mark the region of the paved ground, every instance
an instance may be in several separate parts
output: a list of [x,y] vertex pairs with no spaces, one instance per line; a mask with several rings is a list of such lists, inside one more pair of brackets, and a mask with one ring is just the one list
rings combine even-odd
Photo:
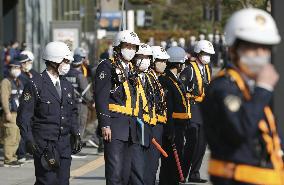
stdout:
[[[72,164],[71,174],[72,178],[70,181],[70,185],[105,185],[104,170],[104,163],[103,156],[97,154],[96,149],[92,148],[84,148],[82,153],[87,154],[87,157],[83,159],[73,159]],[[0,185],[32,185],[35,179],[34,176],[34,172],[33,163],[27,164],[20,168],[7,168],[3,167],[3,152],[0,148],[0,180]],[[202,177],[207,178],[207,174],[206,171],[207,167],[208,153],[207,153],[204,160],[202,167]]]

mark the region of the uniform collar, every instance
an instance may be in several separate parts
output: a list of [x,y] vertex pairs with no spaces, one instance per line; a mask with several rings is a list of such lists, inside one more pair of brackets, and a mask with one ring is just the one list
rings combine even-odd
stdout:
[[57,78],[48,71],[46,70],[47,73],[53,84],[54,86],[58,80],[59,84],[60,84],[60,80],[59,75]]

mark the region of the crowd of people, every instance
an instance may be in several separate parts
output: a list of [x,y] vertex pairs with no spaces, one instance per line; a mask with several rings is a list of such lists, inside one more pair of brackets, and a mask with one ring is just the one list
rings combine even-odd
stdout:
[[[270,62],[272,47],[281,41],[274,19],[263,10],[249,8],[241,10],[232,15],[225,28],[225,39],[210,34],[207,39],[201,35],[197,42],[194,36],[190,38],[191,47],[186,47],[185,39],[179,39],[179,43],[173,41],[152,46],[146,43],[142,43],[135,32],[127,30],[119,31],[114,38],[112,46],[105,54],[95,70],[90,67],[86,51],[82,48],[78,48],[72,53],[65,43],[57,41],[50,42],[44,48],[42,58],[47,68],[39,74],[32,69],[34,57],[30,51],[10,52],[7,62],[7,74],[1,83],[1,102],[3,110],[3,130],[4,166],[9,167],[21,166],[28,153],[34,158],[36,185],[69,185],[71,159],[77,157],[82,148],[89,111],[95,109],[98,121],[97,129],[89,143],[95,146],[100,145],[100,150],[104,152],[106,185],[156,185],[156,173],[159,171],[159,185],[176,185],[181,182],[206,183],[209,179],[203,179],[200,174],[201,165],[208,143],[211,153],[211,158],[209,162],[209,173],[213,184],[224,185],[265,184],[274,185],[283,184],[283,153],[275,119],[269,106],[274,88],[278,80],[278,74]],[[228,55],[230,60],[214,77],[212,74],[212,67]]]

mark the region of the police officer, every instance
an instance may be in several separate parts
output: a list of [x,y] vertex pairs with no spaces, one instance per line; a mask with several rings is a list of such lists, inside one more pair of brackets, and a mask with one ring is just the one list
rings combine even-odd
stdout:
[[[157,123],[152,129],[152,137],[162,146],[162,140],[163,126],[166,122],[166,108],[165,93],[163,88],[159,81],[158,77],[163,74],[167,65],[166,63],[169,58],[169,56],[165,50],[160,46],[152,46],[153,56],[153,61],[150,68],[148,72],[149,78],[152,82],[152,89],[151,90],[154,96],[155,110],[156,115]],[[144,180],[145,184],[150,185],[155,185],[156,178],[156,174],[158,169],[160,156],[160,152],[157,150],[153,144],[151,144],[149,150],[146,151],[147,166],[145,164]]]
[[206,94],[206,90],[211,80],[211,68],[209,65],[210,59],[210,55],[213,55],[215,52],[212,43],[206,40],[202,40],[197,42],[194,49],[195,55],[195,61],[190,62],[190,63],[181,74],[180,78],[185,86],[187,91],[187,97],[189,97],[191,106],[191,116],[190,125],[186,128],[186,132],[185,136],[186,140],[183,159],[183,170],[185,178],[187,178],[189,172],[189,182],[205,183],[207,181],[200,178],[200,174],[199,171],[201,166],[202,160],[206,150],[206,144],[203,126],[203,121],[200,108],[200,104],[203,100]]
[[43,52],[42,58],[45,62],[46,68],[39,77],[35,77],[32,81],[28,82],[21,97],[20,106],[18,110],[17,123],[20,129],[22,137],[26,140],[27,152],[33,154],[36,180],[35,185],[68,185],[69,183],[71,160],[71,153],[78,153],[81,149],[81,145],[78,122],[78,115],[74,95],[74,90],[72,84],[66,80],[63,76],[67,74],[70,68],[70,63],[73,59],[72,54],[67,45],[62,42],[55,41],[47,44]]
[[33,67],[34,56],[33,53],[27,50],[25,50],[20,53],[20,57],[22,57],[22,60],[20,60],[22,69],[22,72],[19,78],[24,84],[25,85],[28,81],[34,77],[35,76],[40,74],[34,70]]
[[167,64],[166,72],[164,76],[160,76],[160,81],[166,93],[167,115],[167,122],[164,126],[164,131],[162,141],[164,150],[170,155],[166,158],[162,157],[161,162],[160,174],[160,178],[159,185],[174,185],[178,184],[179,180],[179,176],[175,159],[172,145],[175,144],[177,149],[178,155],[182,156],[183,149],[184,143],[184,133],[185,127],[189,124],[189,120],[191,116],[189,102],[187,101],[185,88],[181,82],[178,77],[182,70],[183,70],[186,56],[186,52],[182,48],[178,47],[170,47],[167,51],[170,57]]
[[270,62],[272,46],[278,44],[281,39],[276,26],[275,22],[270,14],[262,10],[250,8],[237,11],[231,17],[228,21],[225,28],[226,38],[226,42],[230,48],[231,63],[227,68],[220,73],[216,79],[212,81],[204,101],[205,129],[211,151],[211,159],[209,163],[209,172],[213,184],[223,185],[232,184],[260,184],[277,185],[284,184],[283,177],[283,162],[282,157],[283,153],[281,149],[278,129],[272,112],[269,106],[272,96],[273,90],[279,78],[278,74]]
[[119,185],[126,184],[129,179],[129,175],[123,171],[130,172],[131,166],[131,156],[129,152],[134,143],[139,144],[139,141],[137,137],[137,120],[134,113],[136,95],[136,89],[137,76],[133,74],[133,67],[130,62],[134,57],[140,43],[140,41],[136,33],[128,30],[118,32],[113,42],[114,50],[114,60],[109,59],[101,61],[97,69],[95,79],[95,100],[98,119],[104,141],[104,152],[106,168],[105,172],[107,185]]
[[84,48],[80,47],[76,48],[74,51],[74,55],[78,55],[82,57],[83,59],[82,63],[81,64],[81,70],[84,76],[86,77],[90,77],[91,73],[91,67],[88,65],[90,64],[88,58],[87,59],[88,55],[87,51]]
[[[24,85],[28,83],[34,76],[40,76],[38,75],[40,74],[33,69],[32,70],[34,57],[33,53],[27,50],[25,50],[21,52],[19,56],[20,58],[21,67],[22,71],[20,76],[19,77],[20,80],[23,84]],[[22,140],[24,139],[22,137],[19,144],[18,152],[17,150],[18,160],[21,162],[32,162],[31,158],[29,155],[25,155],[27,154],[25,145],[26,141]]]
[[4,159],[4,167],[20,167],[22,163],[17,161],[17,157],[16,152],[19,144],[20,138],[20,133],[19,129],[16,124],[17,111],[19,104],[19,99],[23,91],[24,87],[22,82],[18,78],[21,73],[21,64],[18,58],[16,58],[9,63],[9,76],[5,78],[1,81],[1,101],[4,114],[3,118],[4,118],[3,122],[4,122],[3,126],[5,135],[3,139]]
[[78,118],[79,126],[79,130],[82,137],[84,136],[85,131],[87,122],[88,110],[88,106],[92,105],[93,103],[92,95],[90,90],[91,88],[91,84],[88,84],[88,81],[81,70],[81,66],[84,58],[79,55],[74,55],[73,57],[74,59],[71,65],[71,68],[67,75],[65,76],[68,81],[71,82],[74,88],[75,97],[75,101],[78,109],[79,114]]
[[139,144],[134,144],[130,151],[132,156],[135,156],[131,162],[133,164],[131,168],[130,180],[128,184],[133,185],[131,184],[139,185],[146,184],[144,181],[144,170],[148,159],[145,155],[145,152],[149,151],[150,146],[152,137],[152,126],[156,125],[157,120],[156,117],[154,100],[153,85],[152,79],[148,77],[147,73],[151,63],[153,55],[151,47],[147,44],[142,43],[139,47],[138,51],[137,51],[133,60],[134,69],[138,76],[137,80],[136,91],[137,92],[136,99],[136,106],[134,110],[135,116],[137,115],[137,137],[139,141]]

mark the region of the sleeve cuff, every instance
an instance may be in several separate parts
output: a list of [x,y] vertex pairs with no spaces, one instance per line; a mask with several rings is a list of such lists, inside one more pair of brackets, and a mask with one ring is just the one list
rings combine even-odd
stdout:
[[267,90],[271,92],[275,91],[274,90],[274,88],[270,85],[263,83],[257,83],[256,86]]

